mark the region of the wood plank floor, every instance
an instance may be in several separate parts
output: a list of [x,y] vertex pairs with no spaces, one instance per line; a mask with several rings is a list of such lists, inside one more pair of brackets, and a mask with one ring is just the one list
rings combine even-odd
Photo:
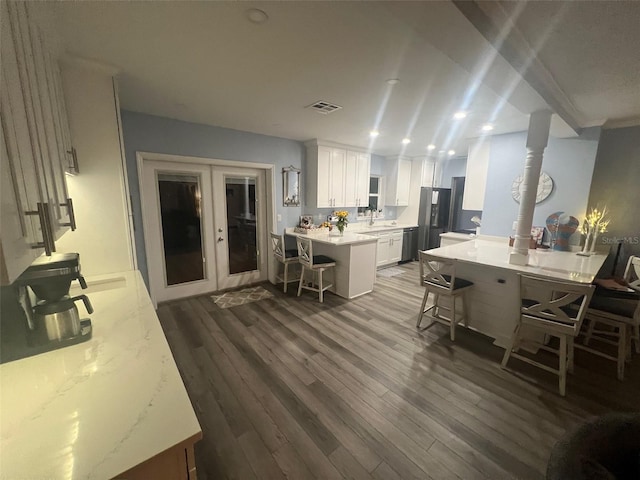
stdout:
[[625,383],[615,380],[615,364],[577,350],[575,374],[569,376],[567,398],[557,395],[557,378],[514,359],[508,372],[498,365],[504,351],[480,334],[459,327],[455,344],[449,341],[447,329],[439,324],[420,332],[414,327],[423,292],[418,283],[417,263],[402,265],[403,274],[389,278],[379,277],[374,292],[349,302],[330,293],[320,305],[312,291],[296,298],[294,285],[285,296],[279,287],[266,283],[274,298],[222,310],[207,295],[159,305],[158,314],[203,430],[203,440],[196,445],[196,459],[199,479],[432,479],[543,479],[550,450],[562,433],[591,416],[614,410],[640,410],[640,358],[630,365]]

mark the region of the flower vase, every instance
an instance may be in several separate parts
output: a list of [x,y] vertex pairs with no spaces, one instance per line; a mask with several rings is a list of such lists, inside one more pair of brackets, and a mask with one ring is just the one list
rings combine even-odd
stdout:
[[345,226],[342,224],[337,224],[337,227],[339,231],[340,236],[343,236],[344,232],[344,230]]
[[584,245],[582,251],[577,254],[584,256],[590,256],[589,247],[592,236],[592,232],[587,232]]
[[598,234],[597,229],[593,234],[592,242],[589,251],[590,254],[595,254],[595,250],[597,242]]

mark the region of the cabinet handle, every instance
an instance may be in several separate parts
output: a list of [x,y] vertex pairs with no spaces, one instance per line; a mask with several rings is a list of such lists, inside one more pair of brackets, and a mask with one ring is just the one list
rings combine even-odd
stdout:
[[76,223],[74,210],[73,203],[71,198],[67,198],[67,200],[65,203],[61,203],[60,206],[69,208],[68,209],[69,216],[70,220],[69,223],[62,223],[61,226],[67,226],[71,227],[71,230],[74,231],[76,230]]
[[51,226],[48,203],[37,202],[37,211],[26,211],[25,215],[38,215],[40,223],[43,239],[43,241],[32,245],[32,249],[44,248],[46,256],[51,256],[52,252],[56,252],[53,234],[51,230]]
[[72,158],[72,162],[70,166],[69,164],[69,173],[75,175],[79,173],[79,168],[77,154],[76,148],[72,147],[71,150],[67,150],[67,152]]

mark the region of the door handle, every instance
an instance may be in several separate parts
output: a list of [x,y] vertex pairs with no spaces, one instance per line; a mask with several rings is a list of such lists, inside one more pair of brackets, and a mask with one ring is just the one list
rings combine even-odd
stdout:
[[52,252],[56,251],[55,247],[54,236],[51,227],[51,223],[49,213],[49,208],[48,203],[43,203],[37,202],[37,211],[28,211],[24,213],[27,215],[38,215],[40,223],[43,239],[43,241],[32,245],[31,248],[35,249],[40,248],[44,248],[46,256],[51,256]]
[[218,237],[217,242],[219,243],[224,241],[223,237]]
[[74,210],[73,203],[71,198],[67,198],[67,200],[65,203],[61,203],[60,206],[67,207],[68,209],[69,216],[70,222],[61,224],[61,226],[67,226],[71,227],[71,230],[74,231],[76,230],[76,223]]

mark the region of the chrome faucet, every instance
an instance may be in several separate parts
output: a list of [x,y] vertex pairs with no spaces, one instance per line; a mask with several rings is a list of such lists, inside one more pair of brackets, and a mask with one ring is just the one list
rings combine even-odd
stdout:
[[370,218],[369,225],[372,226],[374,225],[374,220],[373,216],[374,212],[374,209],[370,209]]

